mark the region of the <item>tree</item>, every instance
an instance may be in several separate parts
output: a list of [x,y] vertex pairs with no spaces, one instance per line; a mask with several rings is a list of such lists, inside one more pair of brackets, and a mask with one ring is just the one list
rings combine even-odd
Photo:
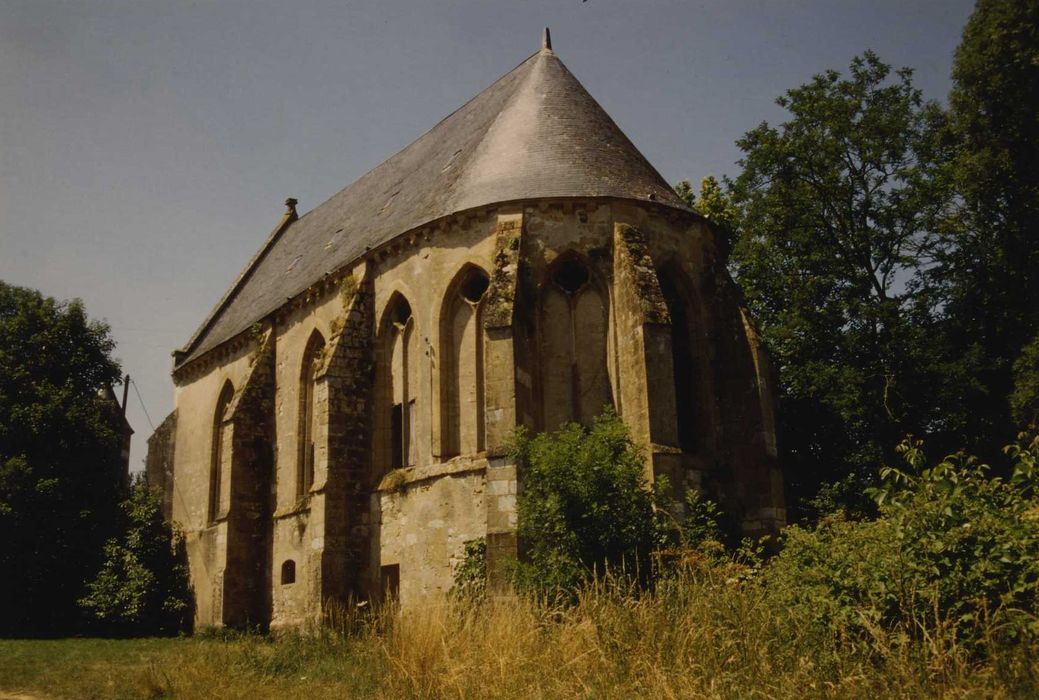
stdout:
[[649,556],[659,543],[659,529],[654,512],[654,498],[643,480],[644,461],[620,418],[611,410],[596,419],[589,431],[574,423],[563,426],[557,433],[540,434],[531,439],[518,434],[512,452],[521,470],[523,489],[518,501],[518,535],[524,549],[516,580],[520,588],[568,594],[597,572],[648,576],[651,570]]
[[765,122],[739,139],[743,171],[729,186],[738,214],[724,214],[738,229],[730,259],[733,270],[780,371],[783,446],[795,502],[812,495],[823,480],[845,479],[850,494],[861,493],[861,484],[906,432],[934,424],[942,415],[926,397],[938,365],[928,353],[926,338],[932,324],[924,295],[919,293],[919,270],[927,265],[935,239],[930,224],[946,206],[932,174],[946,153],[936,136],[944,122],[938,106],[924,102],[909,69],[893,70],[870,51],[852,60],[847,77],[830,69],[776,100],[789,112],[789,119],[775,128]]
[[927,277],[936,301],[942,310],[943,342],[951,356],[963,358],[964,371],[950,380],[959,384],[957,391],[948,390],[951,412],[963,419],[955,428],[968,448],[981,451],[984,459],[994,458],[990,446],[1009,440],[1014,431],[1007,399],[1013,387],[1013,364],[1039,330],[1039,86],[1039,3],[1034,0],[979,0],[966,26],[954,60],[949,122],[945,138],[956,148],[944,175],[956,195],[956,208],[941,220],[943,236],[937,264]]
[[96,571],[102,544],[112,533],[123,488],[121,446],[110,402],[101,395],[102,389],[119,380],[119,366],[110,356],[114,346],[106,324],[89,320],[80,301],[61,303],[36,291],[0,283],[0,571],[4,571],[0,594],[0,632],[30,634],[68,632],[79,618],[76,604],[87,576]]
[[1014,377],[1014,388],[1010,396],[1010,406],[1013,417],[1019,425],[1028,426],[1039,426],[1039,334],[1030,343],[1023,348],[1013,367]]
[[109,540],[104,546],[104,561],[98,574],[88,585],[88,593],[80,602],[105,631],[126,634],[171,634],[185,629],[189,621],[190,597],[187,568],[183,561],[182,540],[174,533],[162,515],[161,495],[140,479],[133,486],[130,496],[122,505],[122,520],[119,536]]
[[681,181],[675,187],[676,193],[689,205],[714,224],[721,234],[724,241],[730,246],[735,236],[740,216],[740,212],[733,202],[726,189],[731,188],[731,184],[726,177],[721,183],[713,176],[707,176],[701,180],[699,196],[697,196],[688,180]]

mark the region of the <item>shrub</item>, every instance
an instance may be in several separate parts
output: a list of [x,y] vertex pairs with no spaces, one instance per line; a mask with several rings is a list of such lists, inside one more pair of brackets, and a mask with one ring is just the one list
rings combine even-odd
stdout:
[[487,580],[486,539],[482,538],[465,542],[464,547],[463,558],[454,570],[452,593],[459,597],[475,599],[482,599],[485,593]]
[[987,467],[964,455],[953,455],[928,468],[919,441],[906,440],[899,448],[909,468],[886,468],[881,471],[882,485],[871,491],[880,507],[880,516],[873,521],[849,522],[841,514],[824,518],[815,529],[787,528],[783,552],[765,569],[768,592],[782,606],[800,609],[819,625],[866,634],[879,627],[900,631],[914,638],[945,638],[974,646],[989,632],[1007,639],[1039,635],[1035,614],[1039,579],[1039,501],[1036,497],[1039,438],[1021,442],[1006,449],[1013,462],[1013,476],[1007,480],[989,477]]
[[160,496],[142,480],[133,485],[129,498],[122,504],[124,527],[121,536],[108,540],[104,549],[104,562],[95,579],[88,584],[88,593],[79,603],[94,619],[104,631],[122,634],[164,634],[175,633],[185,628],[190,618],[191,602],[186,566],[182,562],[181,539],[163,519]]
[[558,432],[529,438],[520,431],[513,442],[512,454],[520,468],[523,488],[518,500],[518,534],[524,550],[514,576],[518,589],[569,594],[595,574],[609,569],[616,575],[622,571],[644,580],[651,570],[649,556],[659,543],[659,527],[654,512],[654,498],[644,479],[644,460],[620,418],[609,409],[587,429],[573,423],[562,426]]

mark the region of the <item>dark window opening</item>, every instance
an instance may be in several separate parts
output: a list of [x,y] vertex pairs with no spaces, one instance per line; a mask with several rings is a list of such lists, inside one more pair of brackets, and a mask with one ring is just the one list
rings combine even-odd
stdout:
[[406,325],[407,321],[412,317],[412,311],[410,305],[405,299],[400,298],[392,313],[392,319],[395,324],[402,326]]
[[473,269],[463,282],[461,286],[461,293],[464,299],[469,302],[474,304],[479,302],[489,286],[489,280],[486,275]]
[[553,281],[558,287],[568,294],[573,295],[578,291],[588,282],[589,276],[586,267],[577,260],[569,259],[560,264],[553,275]]
[[403,405],[398,403],[392,406],[391,415],[391,468],[398,468],[404,466]]
[[671,349],[673,365],[678,441],[683,451],[690,452],[696,448],[696,389],[695,360],[691,341],[688,308],[669,275],[663,274],[659,278],[662,292],[671,318]]
[[325,346],[324,340],[318,331],[314,331],[309,339],[305,350],[301,368],[300,380],[298,436],[299,441],[296,485],[297,497],[303,497],[308,493],[314,481],[315,436],[315,383],[322,363]]
[[399,594],[400,572],[399,564],[385,565],[381,567],[381,589],[383,594],[386,599],[396,599]]
[[413,465],[413,458],[417,453],[417,429],[416,422],[417,418],[416,401],[413,399],[408,402],[406,419],[408,428],[408,432],[404,444],[404,453],[402,456],[402,464],[408,466]]
[[228,379],[224,385],[219,396],[215,412],[212,437],[211,454],[210,487],[208,510],[208,518],[210,522],[214,521],[220,516],[220,504],[222,497],[221,487],[223,478],[222,472],[224,447],[223,443],[224,421],[226,411],[234,396],[234,388]]
[[281,567],[281,578],[280,583],[283,585],[291,584],[295,582],[296,578],[296,568],[294,560],[285,560]]

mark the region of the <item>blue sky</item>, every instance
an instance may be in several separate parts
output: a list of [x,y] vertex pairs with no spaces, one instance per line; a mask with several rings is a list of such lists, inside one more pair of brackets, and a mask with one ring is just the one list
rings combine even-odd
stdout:
[[[826,68],[845,69],[853,56],[871,48],[890,64],[915,68],[916,82],[928,98],[945,100],[953,52],[973,3],[964,1],[737,0],[701,2],[630,0],[280,1],[0,1],[0,279],[62,298],[81,297],[92,315],[110,322],[123,366],[134,378],[156,425],[173,407],[170,351],[184,343],[277,222],[286,196],[298,196],[301,212],[312,208],[404,146],[538,49],[543,26],[551,26],[555,51],[668,181],[737,173],[735,139],[764,120],[783,120],[774,98]],[[151,427],[132,391],[129,416],[136,433],[130,466],[139,469]]]

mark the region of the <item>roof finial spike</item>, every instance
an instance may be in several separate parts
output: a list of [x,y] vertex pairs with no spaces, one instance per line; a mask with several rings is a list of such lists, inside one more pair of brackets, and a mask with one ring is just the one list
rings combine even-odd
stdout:
[[542,44],[542,50],[552,51],[552,47],[550,29],[547,27],[545,27],[543,35]]

